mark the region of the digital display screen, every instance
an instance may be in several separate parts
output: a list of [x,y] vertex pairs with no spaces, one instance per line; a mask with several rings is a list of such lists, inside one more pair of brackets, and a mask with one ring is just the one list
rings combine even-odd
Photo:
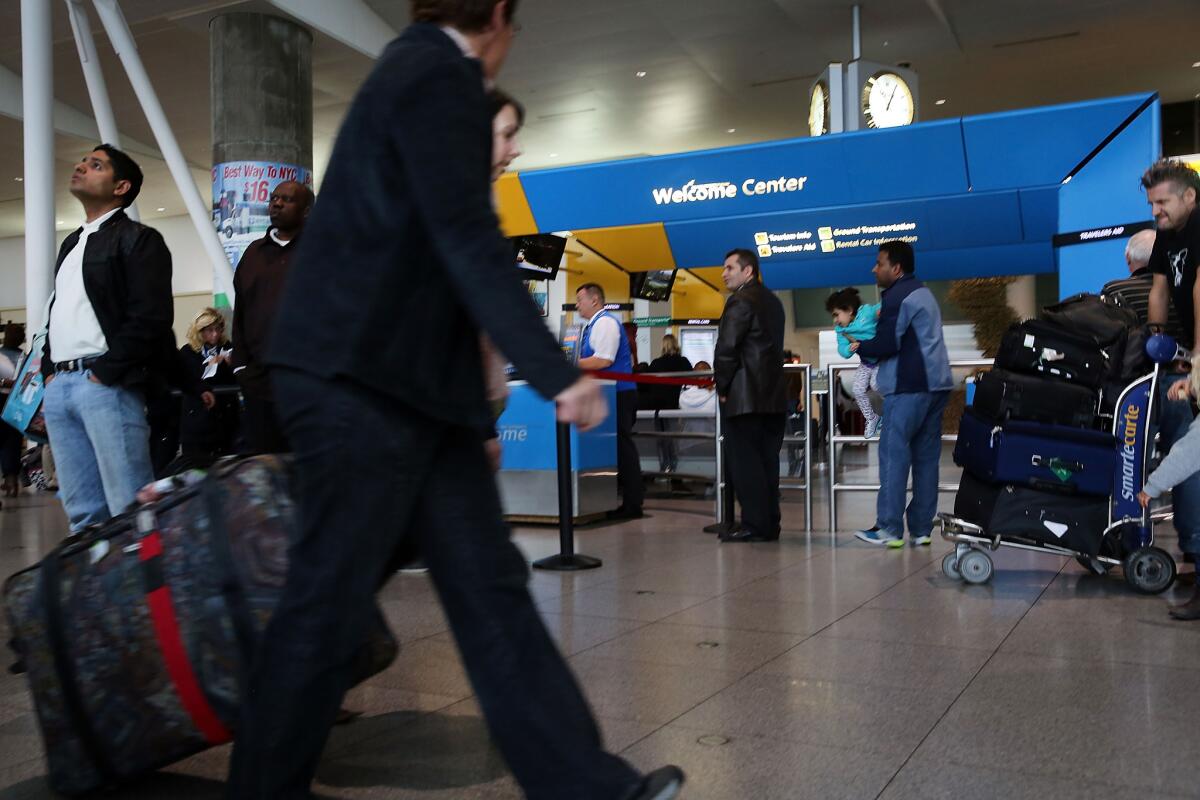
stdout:
[[523,277],[528,280],[539,279],[553,280],[557,275],[566,244],[565,238],[551,234],[533,234],[511,238],[516,266],[524,273]]
[[630,297],[655,302],[661,302],[669,299],[676,274],[676,270],[653,270],[653,271],[633,273],[630,276]]

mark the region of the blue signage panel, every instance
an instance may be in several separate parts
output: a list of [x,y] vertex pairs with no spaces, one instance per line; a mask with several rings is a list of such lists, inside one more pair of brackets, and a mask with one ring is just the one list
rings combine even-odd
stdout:
[[566,168],[521,173],[520,179],[540,230],[580,229],[763,213],[962,193],[968,188],[959,120],[950,120],[885,130],[876,130]]
[[1006,112],[962,118],[962,127],[971,184],[975,191],[1003,189],[1060,183],[1102,142],[1152,96],[1143,94],[1074,104]]
[[[554,402],[543,399],[533,388],[524,383],[513,383],[508,403],[496,426],[502,449],[502,470],[534,470],[553,471],[557,469],[556,417]],[[609,415],[600,426],[584,434],[572,428],[572,470],[615,468],[616,460],[615,385],[606,382],[601,387],[609,407]]]
[[677,264],[681,269],[720,263],[724,253],[735,247],[756,248],[765,269],[780,261],[824,262],[837,257],[855,255],[872,264],[880,243],[897,238],[911,243],[918,252],[939,249],[956,249],[1020,243],[1024,240],[1021,208],[1017,191],[998,193],[976,193],[923,200],[840,207],[669,224],[664,227]]

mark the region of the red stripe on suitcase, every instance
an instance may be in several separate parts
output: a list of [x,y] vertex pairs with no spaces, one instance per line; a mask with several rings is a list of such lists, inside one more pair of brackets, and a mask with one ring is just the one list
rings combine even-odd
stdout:
[[[170,677],[182,704],[196,726],[211,745],[219,745],[232,740],[232,736],[219,719],[204,695],[189,661],[182,639],[169,588],[164,584],[147,593],[147,601],[161,652]],[[144,537],[139,550],[139,561],[146,562],[162,555],[161,535],[156,531]]]

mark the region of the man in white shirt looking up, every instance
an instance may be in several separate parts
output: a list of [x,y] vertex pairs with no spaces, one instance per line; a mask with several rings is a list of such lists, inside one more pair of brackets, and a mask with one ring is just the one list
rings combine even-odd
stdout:
[[47,381],[43,409],[57,468],[61,498],[73,532],[115,516],[133,502],[138,489],[153,480],[144,394],[145,386],[162,367],[172,337],[171,255],[158,231],[130,219],[123,210],[135,201],[142,184],[142,171],[130,157],[109,145],[99,145],[79,162],[70,179],[70,190],[83,207],[86,224],[64,240],[58,255],[42,368]]

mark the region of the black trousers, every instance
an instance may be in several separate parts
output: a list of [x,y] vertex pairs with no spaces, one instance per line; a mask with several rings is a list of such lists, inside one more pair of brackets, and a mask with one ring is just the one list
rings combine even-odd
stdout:
[[281,419],[294,451],[299,532],[289,551],[290,566],[283,594],[258,649],[233,755],[228,790],[230,800],[290,800],[307,797],[318,761],[352,674],[354,655],[366,636],[376,590],[393,553],[409,538],[418,540],[492,736],[527,797],[537,800],[616,800],[630,794],[641,778],[628,763],[603,751],[595,722],[575,681],[541,621],[527,590],[528,568],[502,519],[498,495],[478,432],[416,415],[392,400],[346,382],[328,381],[294,371],[277,371],[274,376]]
[[618,479],[622,495],[622,508],[629,510],[641,511],[644,501],[644,483],[637,449],[633,436],[633,428],[637,417],[638,403],[636,390],[616,392],[617,453],[618,467]]
[[779,536],[781,519],[779,481],[780,455],[786,420],[785,414],[746,414],[727,417],[723,419],[730,478],[742,510],[742,528],[764,537],[773,538]]
[[244,403],[244,412],[241,416],[244,448],[247,453],[258,454],[287,453],[291,449],[278,416],[278,411],[272,390],[249,383],[242,385],[242,392]]

